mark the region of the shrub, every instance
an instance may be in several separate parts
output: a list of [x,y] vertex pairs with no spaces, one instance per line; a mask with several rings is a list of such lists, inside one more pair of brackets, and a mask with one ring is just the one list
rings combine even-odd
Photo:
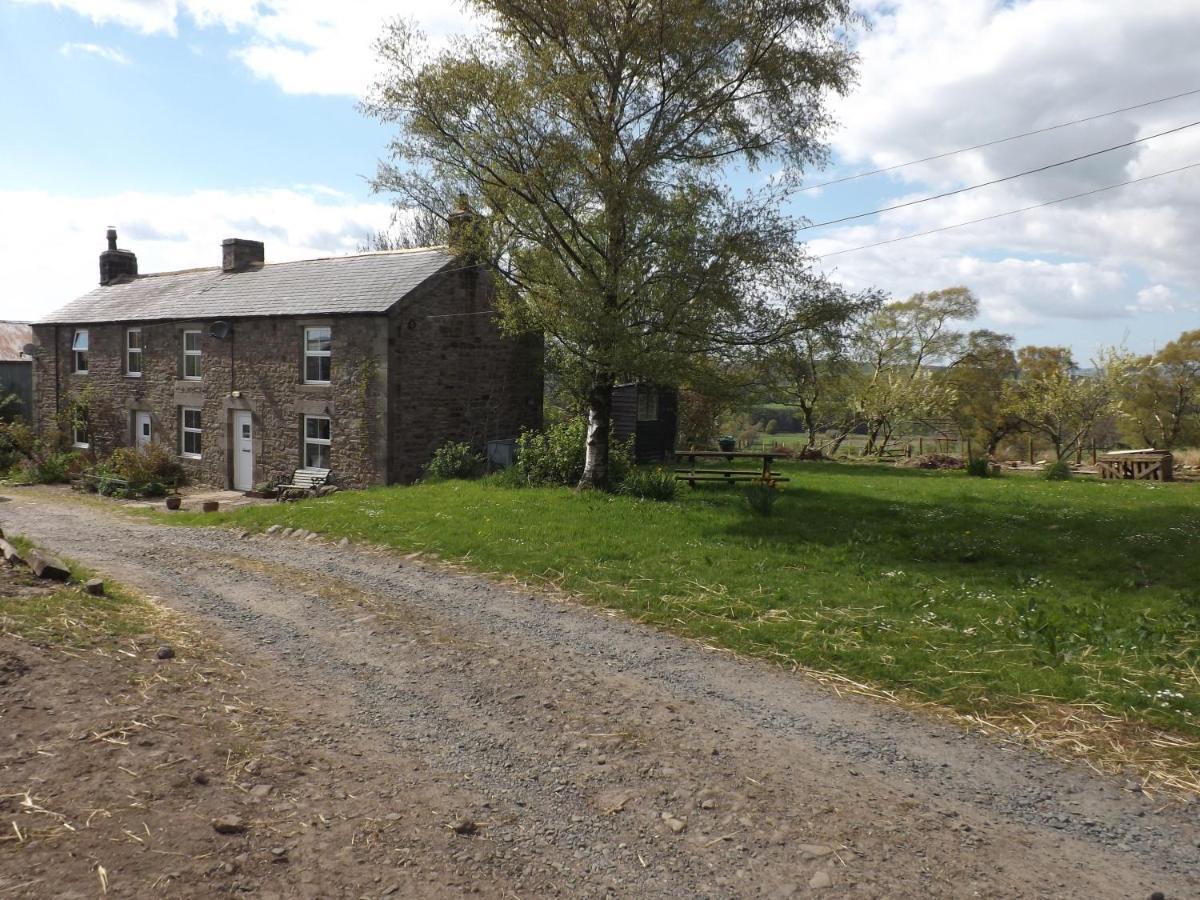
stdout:
[[746,490],[746,498],[752,512],[758,515],[766,517],[771,515],[774,505],[780,494],[780,489],[776,481],[771,478],[760,478],[748,483]]
[[[515,468],[522,482],[529,485],[554,485],[575,486],[583,475],[586,455],[586,421],[580,417],[570,421],[550,426],[542,431],[523,431],[517,439]],[[627,477],[633,465],[631,442],[610,441],[610,483],[616,488]]]
[[678,483],[673,473],[659,469],[644,469],[634,468],[623,480],[620,487],[620,493],[629,496],[658,501],[670,501],[676,498]]
[[481,454],[473,450],[470,445],[464,442],[448,442],[437,449],[425,469],[425,476],[430,479],[467,479],[476,477],[482,472],[485,460]]
[[36,484],[52,484],[68,482],[82,467],[82,457],[79,453],[64,451],[55,451],[43,454],[36,458],[27,460],[18,467],[18,477],[21,482]]
[[973,456],[967,462],[967,475],[974,477],[987,478],[995,474],[992,469],[989,458],[985,456]]
[[1073,474],[1068,461],[1063,459],[1058,459],[1046,466],[1040,474],[1043,479],[1053,481],[1069,480]]
[[125,447],[116,449],[99,469],[98,474],[108,474],[128,482],[130,486],[138,489],[151,483],[169,483],[178,480],[182,470],[170,451],[162,444],[153,442],[140,447]]

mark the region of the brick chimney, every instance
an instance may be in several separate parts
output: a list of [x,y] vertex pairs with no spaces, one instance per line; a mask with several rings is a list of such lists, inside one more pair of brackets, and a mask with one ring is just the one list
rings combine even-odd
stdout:
[[109,227],[106,233],[107,249],[99,255],[100,285],[106,285],[135,278],[138,274],[138,269],[136,256],[132,251],[117,249],[117,233],[115,228]]
[[479,217],[470,207],[468,198],[466,194],[460,194],[456,201],[455,209],[451,211],[447,217],[448,231],[448,241],[451,252],[460,255],[471,254],[479,249],[476,245],[479,236],[475,233]]
[[265,251],[263,242],[238,238],[223,239],[222,246],[222,268],[224,272],[229,273],[243,272],[248,270],[261,268],[265,261]]

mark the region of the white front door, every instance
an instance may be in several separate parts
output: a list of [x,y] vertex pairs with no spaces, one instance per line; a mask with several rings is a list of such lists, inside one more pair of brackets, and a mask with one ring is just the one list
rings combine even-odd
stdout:
[[253,490],[253,437],[252,416],[250,412],[238,411],[234,414],[233,456],[233,489],[243,491]]
[[135,446],[140,449],[148,445],[152,439],[152,423],[150,413],[140,411],[135,413],[135,421],[134,425],[135,437]]

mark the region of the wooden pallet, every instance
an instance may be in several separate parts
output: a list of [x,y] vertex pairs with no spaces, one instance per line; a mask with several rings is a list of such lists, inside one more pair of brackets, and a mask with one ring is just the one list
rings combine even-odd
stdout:
[[1118,451],[1104,454],[1096,461],[1101,479],[1174,481],[1173,455],[1169,452],[1150,449],[1142,450]]

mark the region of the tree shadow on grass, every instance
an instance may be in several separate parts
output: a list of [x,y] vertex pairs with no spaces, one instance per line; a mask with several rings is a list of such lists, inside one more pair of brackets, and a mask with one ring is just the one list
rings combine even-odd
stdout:
[[[806,484],[786,487],[769,517],[754,516],[740,491],[709,489],[709,501],[732,509],[725,526],[708,529],[708,538],[746,540],[775,553],[815,546],[851,548],[860,568],[888,571],[908,569],[944,579],[991,580],[1007,587],[1035,575],[1052,579],[1057,590],[1077,593],[1122,592],[1168,592],[1200,614],[1200,506],[1183,495],[1137,506],[1135,498],[1071,492],[996,489],[987,492],[957,491],[951,486],[924,496],[898,496],[881,488],[861,492],[845,489],[852,483],[839,478],[829,491]],[[913,478],[910,470],[869,473],[868,477],[888,474],[893,480]],[[915,473],[915,478],[943,481],[939,474]]]

